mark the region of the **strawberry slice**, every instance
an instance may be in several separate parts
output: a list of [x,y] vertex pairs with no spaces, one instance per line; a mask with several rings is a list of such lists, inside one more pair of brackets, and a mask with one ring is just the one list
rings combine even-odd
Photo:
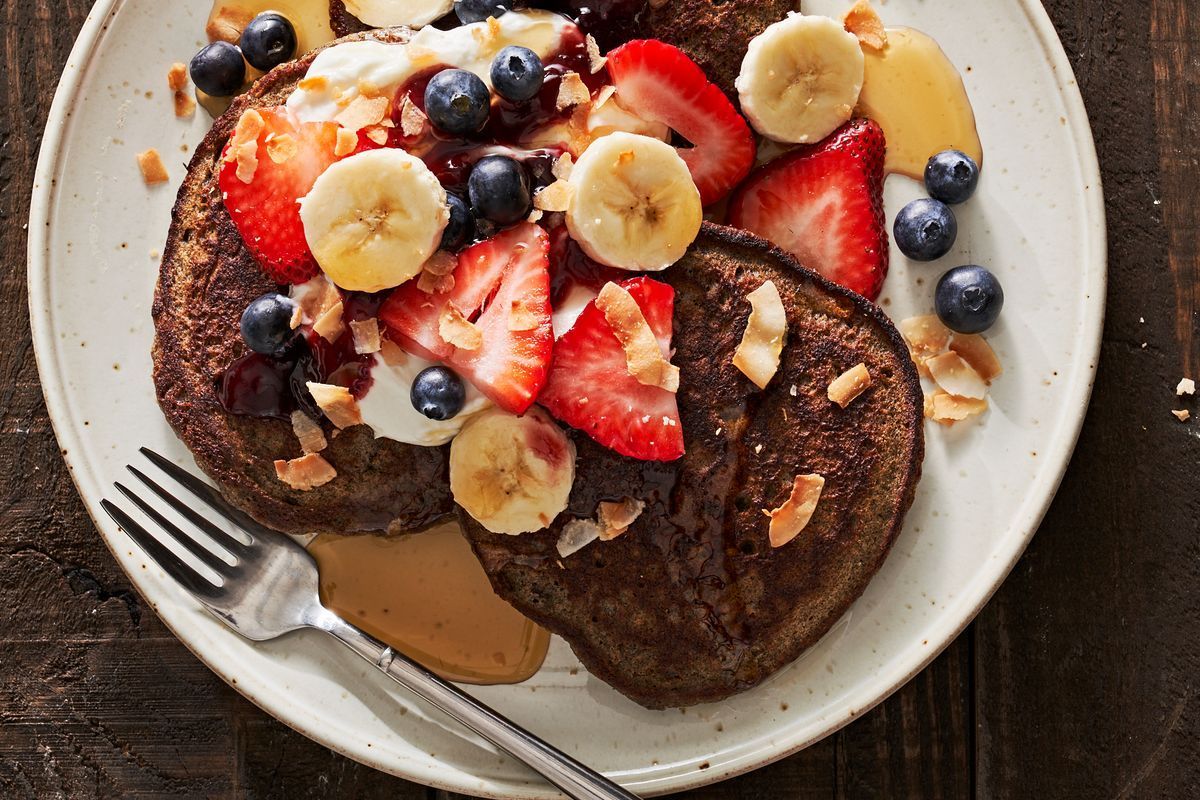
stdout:
[[883,168],[886,146],[883,131],[874,121],[856,118],[819,143],[795,149],[757,170],[732,198],[729,211],[729,224],[759,235],[794,255],[803,265],[872,300],[877,299],[888,270],[889,254],[883,202]]
[[[320,272],[307,244],[300,218],[298,200],[308,194],[319,175],[339,158],[335,153],[338,125],[332,122],[298,123],[289,118],[285,108],[257,109],[265,124],[257,137],[256,166],[248,183],[237,177],[238,163],[223,160],[218,182],[227,209],[247,247],[263,269],[272,279],[281,284],[302,283]],[[360,136],[360,149],[369,149],[376,146]],[[287,136],[296,149],[278,144]],[[277,164],[272,155],[285,159]],[[223,159],[231,147],[227,143]]]
[[[454,273],[454,285],[451,291],[433,294],[422,291],[413,280],[397,288],[380,308],[380,319],[385,323],[392,339],[409,352],[450,365],[505,411],[521,414],[530,407],[546,380],[552,348],[548,234],[540,227],[526,222],[461,251]],[[439,319],[450,302],[481,330],[483,343],[480,349],[469,351],[454,347],[440,336]]]
[[[549,378],[538,400],[557,419],[584,432],[600,444],[628,457],[650,461],[672,461],[684,455],[684,445],[676,394],[655,386],[645,385],[629,374],[625,352],[603,313],[593,301],[585,309],[574,326],[556,342]],[[669,354],[672,332],[674,288],[643,276],[619,283],[632,295],[657,338],[664,354]]]
[[660,40],[632,40],[607,55],[607,67],[619,100],[624,107],[645,119],[665,124],[694,146],[677,150],[690,169],[705,206],[722,199],[748,174],[754,163],[757,149],[750,128],[723,92],[708,80],[703,70],[680,49]]

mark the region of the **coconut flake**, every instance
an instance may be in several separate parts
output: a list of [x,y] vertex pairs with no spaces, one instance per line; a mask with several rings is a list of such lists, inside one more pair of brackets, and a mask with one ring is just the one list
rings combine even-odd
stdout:
[[773,281],[769,280],[745,297],[752,306],[744,333],[733,358],[733,364],[761,389],[765,389],[778,370],[787,331],[787,316],[779,292]]
[[319,423],[314,420],[304,412],[298,410],[291,413],[291,421],[294,432],[305,454],[317,453],[325,449],[327,445],[327,440]]
[[637,303],[629,292],[615,283],[609,282],[603,287],[595,301],[597,308],[601,310],[614,334],[621,343],[625,352],[628,372],[644,385],[655,386],[675,393],[679,386],[679,369],[670,363],[663,353],[657,338],[650,327]]
[[980,400],[987,396],[987,384],[979,374],[957,353],[951,351],[930,359],[926,363],[933,380],[948,393],[959,397]]
[[309,453],[299,458],[286,461],[282,460],[275,460],[274,465],[278,479],[293,489],[307,491],[323,485],[331,481],[337,476],[337,472],[323,457],[316,453]]
[[574,519],[565,525],[556,545],[560,557],[567,558],[598,539],[601,532],[599,524],[592,520]]
[[865,364],[860,363],[845,372],[829,384],[827,395],[830,400],[845,409],[867,389],[871,386],[871,376]]
[[796,475],[789,497],[781,506],[767,513],[771,520],[769,527],[769,540],[772,547],[777,548],[789,543],[809,524],[818,504],[826,480],[820,474]]
[[346,387],[309,381],[306,385],[314,400],[328,419],[339,429],[349,428],[362,423],[362,416],[356,400]]

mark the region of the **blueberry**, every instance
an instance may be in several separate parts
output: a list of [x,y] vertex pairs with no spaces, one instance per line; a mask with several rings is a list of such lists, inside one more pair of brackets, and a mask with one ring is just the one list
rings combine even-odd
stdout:
[[971,157],[959,150],[946,150],[932,157],[927,164],[924,175],[926,188],[931,197],[951,205],[965,202],[974,194],[979,180],[979,167]]
[[459,196],[452,194],[447,194],[447,203],[449,210],[449,219],[442,236],[440,248],[454,252],[461,248],[470,238],[474,231],[474,219],[466,202]]
[[466,390],[462,379],[454,371],[442,366],[432,366],[421,371],[416,377],[411,387],[410,398],[415,409],[424,416],[434,420],[448,420],[459,414],[464,406]]
[[497,0],[454,0],[454,11],[461,23],[466,24],[483,21],[490,17],[501,17],[509,8],[510,3]]
[[264,72],[290,60],[294,57],[297,47],[297,35],[292,23],[281,14],[267,11],[258,15],[248,24],[241,35],[240,46],[245,58],[253,67]]
[[1004,294],[1001,286],[994,274],[985,268],[977,265],[955,267],[943,275],[936,286],[935,295],[935,307],[937,315],[945,325],[954,331],[965,334],[982,333],[993,325],[1001,312],[1004,302]]
[[196,87],[207,94],[218,97],[225,97],[235,95],[244,84],[246,75],[245,64],[241,51],[237,46],[223,41],[216,41],[204,47],[192,58],[189,69],[191,78]]
[[897,215],[893,229],[895,239],[900,249],[908,258],[919,261],[932,261],[945,255],[952,248],[957,236],[957,223],[953,211],[941,201],[929,199],[919,199],[908,204]]
[[459,69],[445,69],[435,75],[426,87],[424,98],[428,117],[437,128],[446,133],[458,136],[465,136],[479,132],[488,121],[490,110],[490,95],[486,85],[478,76],[471,72]]
[[527,215],[531,207],[531,198],[529,180],[525,169],[517,160],[506,156],[492,155],[479,160],[473,168],[468,180],[468,191],[471,204],[478,215],[500,225],[513,224]]
[[252,351],[264,355],[276,355],[283,351],[293,335],[291,320],[297,304],[289,297],[276,293],[268,293],[251,302],[241,316],[240,327],[242,338]]
[[493,87],[500,96],[512,102],[521,102],[529,100],[536,96],[542,87],[544,75],[544,67],[537,53],[528,48],[517,46],[507,46],[500,51],[492,62],[490,73]]

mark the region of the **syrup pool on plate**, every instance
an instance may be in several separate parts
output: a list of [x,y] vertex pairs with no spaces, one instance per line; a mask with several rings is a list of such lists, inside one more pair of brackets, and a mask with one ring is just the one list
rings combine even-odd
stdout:
[[496,595],[457,524],[447,523],[423,532],[401,537],[321,535],[307,546],[319,566],[321,600],[327,607],[364,630],[450,680],[473,684],[504,684],[521,682],[536,673],[545,658],[550,635]]
[[875,120],[883,129],[888,144],[884,172],[902,174],[920,181],[930,157],[946,149],[960,149],[982,166],[983,153],[973,110],[960,74],[934,39],[919,31],[909,28],[887,28],[888,45],[880,52],[864,47],[865,77],[857,113]]

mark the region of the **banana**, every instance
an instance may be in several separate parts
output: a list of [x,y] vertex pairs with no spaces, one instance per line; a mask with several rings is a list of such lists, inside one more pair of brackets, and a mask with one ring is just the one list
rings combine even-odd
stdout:
[[735,84],[743,112],[756,130],[767,138],[786,143],[807,143],[819,141],[851,117],[864,81],[864,57],[857,39],[832,18],[791,13],[788,17],[769,26],[750,42]]
[[361,153],[337,162],[323,172],[301,203],[300,214],[306,240],[320,267],[336,285],[346,290],[374,292],[399,285],[418,274],[424,262],[435,252],[449,217],[445,190],[421,160],[399,149],[384,148]]
[[594,140],[573,166],[569,181],[573,190],[565,218],[570,234],[591,258],[610,266],[637,271],[661,271],[681,258],[698,233],[702,222],[702,208],[699,194],[687,166],[673,147],[657,139],[625,132],[614,132]]
[[369,26],[379,28],[398,26],[407,26],[413,28],[419,28],[436,20],[453,10],[454,0],[343,0],[346,8],[350,13]]
[[451,490],[455,501],[483,526],[494,533],[513,535],[544,529],[566,508],[575,475],[576,447],[541,408],[534,407],[520,417],[495,408],[480,412],[469,420],[451,444],[449,464]]

